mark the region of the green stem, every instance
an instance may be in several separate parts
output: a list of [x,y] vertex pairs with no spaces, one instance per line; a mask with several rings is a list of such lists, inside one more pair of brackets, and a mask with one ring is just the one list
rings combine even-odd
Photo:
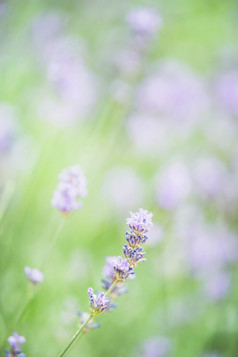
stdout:
[[111,285],[105,294],[105,298],[106,297],[109,295],[110,295],[111,292],[116,285],[118,281],[116,279]]
[[89,317],[81,326],[76,332],[69,342],[65,348],[58,356],[59,357],[63,357],[66,353],[71,347],[77,339],[81,334],[83,331],[83,330],[86,326],[93,316],[91,314]]
[[[81,326],[76,332],[69,342],[65,348],[58,356],[59,357],[63,357],[66,353],[71,347],[81,334],[82,334],[83,330],[91,319],[92,319],[93,316],[91,314],[89,317]],[[118,281],[116,279],[111,285],[105,294],[105,297],[107,297],[111,292],[116,285]]]

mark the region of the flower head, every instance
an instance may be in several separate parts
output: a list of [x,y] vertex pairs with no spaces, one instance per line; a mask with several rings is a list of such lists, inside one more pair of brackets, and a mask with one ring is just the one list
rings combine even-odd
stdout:
[[52,201],[52,206],[57,208],[65,214],[70,213],[81,208],[83,203],[78,199],[81,197],[85,197],[87,194],[87,181],[85,176],[82,170],[79,165],[75,165],[63,170],[59,176],[60,182],[57,187],[54,193]]
[[28,267],[25,267],[24,270],[25,274],[27,278],[31,283],[36,285],[37,284],[43,282],[44,278],[44,274],[42,272],[35,268],[36,269],[32,269]]
[[95,294],[94,293],[92,288],[89,288],[88,291],[89,296],[89,300],[90,312],[92,316],[95,316],[101,313],[105,310],[109,308],[110,300],[107,298],[106,298],[104,293],[101,293],[97,295]]
[[138,212],[134,213],[131,212],[131,217],[127,219],[127,223],[131,229],[134,233],[140,235],[148,232],[152,227],[153,226],[152,219],[153,214],[150,212],[141,208],[140,208]]
[[114,263],[114,278],[119,281],[123,282],[124,281],[132,275],[134,275],[134,272],[132,267],[130,267],[130,265],[127,260],[122,258],[123,257],[118,256],[117,260]]
[[24,357],[25,355],[21,353],[21,346],[25,341],[25,337],[21,336],[16,332],[14,332],[13,335],[8,338],[8,341],[10,345],[11,349],[11,351],[5,350],[6,357],[7,356],[11,357],[13,356]]

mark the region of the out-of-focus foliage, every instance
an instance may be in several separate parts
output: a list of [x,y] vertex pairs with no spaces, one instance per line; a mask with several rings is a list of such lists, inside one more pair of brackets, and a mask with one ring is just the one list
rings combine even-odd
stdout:
[[[142,207],[153,212],[154,229],[147,245],[146,262],[137,267],[136,278],[127,282],[129,292],[117,298],[117,310],[98,317],[101,327],[83,337],[67,355],[128,357],[200,357],[207,356],[236,357],[238,349],[237,280],[238,245],[237,228],[238,189],[237,184],[238,158],[237,138],[238,126],[238,63],[236,14],[238,9],[235,1],[195,0],[110,1],[106,0],[68,1],[9,1],[0,1],[0,283],[0,329],[1,355],[7,346],[7,337],[16,331],[27,339],[22,348],[27,356],[54,356],[62,348],[75,331],[80,321],[77,311],[88,311],[88,286],[101,291],[102,270],[107,256],[121,255],[121,246],[125,243],[126,219],[130,212]],[[55,246],[43,268],[44,280],[21,319],[15,323],[29,293],[24,267],[38,268],[50,250],[55,233],[63,219],[63,215],[50,205],[58,181],[57,176],[62,169],[78,163],[84,169],[88,182],[88,196],[84,201],[82,209],[67,218]],[[132,16],[139,8],[148,8],[155,15],[138,30],[137,18]]]

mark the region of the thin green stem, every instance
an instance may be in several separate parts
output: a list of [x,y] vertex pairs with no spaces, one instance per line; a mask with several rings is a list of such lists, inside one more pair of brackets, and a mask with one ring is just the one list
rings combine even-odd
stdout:
[[109,296],[111,292],[116,285],[118,281],[119,280],[115,280],[111,285],[105,294],[105,297]]
[[[89,317],[81,326],[76,332],[69,342],[65,348],[58,356],[59,357],[63,357],[75,342],[80,336],[82,334],[83,330],[91,319],[92,319],[93,316],[91,314]],[[118,281],[116,279],[111,285],[105,294],[105,297],[107,297],[111,292],[116,285]]]
[[76,332],[71,339],[67,345],[64,349],[58,356],[59,357],[63,357],[75,342],[79,336],[80,336],[83,331],[83,330],[91,319],[92,319],[93,316],[91,314],[89,317],[81,326]]

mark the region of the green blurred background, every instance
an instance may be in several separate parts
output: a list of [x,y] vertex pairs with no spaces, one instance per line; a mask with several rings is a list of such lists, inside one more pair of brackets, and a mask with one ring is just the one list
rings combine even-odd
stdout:
[[[227,53],[234,52],[237,39],[236,17],[238,9],[236,1],[194,0],[164,1],[122,1],[90,0],[86,1],[1,1],[0,10],[0,102],[13,108],[16,125],[9,150],[1,152],[0,165],[1,174],[0,183],[0,338],[2,347],[7,348],[7,337],[15,331],[27,338],[22,349],[27,356],[55,356],[76,330],[80,321],[76,311],[88,311],[87,289],[91,286],[100,292],[102,273],[106,255],[121,255],[121,247],[125,243],[126,219],[131,211],[142,207],[153,212],[153,221],[161,227],[162,233],[157,233],[153,243],[146,246],[147,260],[136,269],[136,279],[127,282],[129,292],[117,299],[117,310],[97,317],[102,327],[83,336],[67,355],[71,356],[100,357],[158,356],[199,357],[211,352],[224,357],[236,357],[238,352],[237,273],[236,261],[229,267],[232,277],[232,289],[223,299],[211,300],[202,294],[200,281],[194,278],[183,259],[182,245],[178,237],[178,221],[185,219],[179,209],[166,211],[157,203],[155,179],[156,174],[171,158],[184,157],[191,162],[196,155],[211,152],[229,165],[233,151],[231,147],[223,149],[213,136],[213,130],[207,134],[200,128],[209,127],[210,121],[216,129],[216,111],[207,113],[198,131],[183,137],[168,137],[169,147],[152,152],[136,149],[128,132],[126,121],[133,111],[133,100],[117,101],[111,94],[112,84],[120,75],[111,60],[119,49],[128,46],[129,31],[125,19],[128,12],[138,6],[153,8],[163,18],[163,27],[154,38],[143,60],[142,70],[138,76],[122,76],[135,92],[137,85],[158,61],[168,58],[175,58],[191,67],[201,76],[209,80],[220,71]],[[76,118],[67,123],[54,121],[55,109],[46,107],[49,120],[40,111],[42,100],[55,100],[45,67],[44,42],[50,38],[50,24],[54,22],[54,16],[59,19],[60,36],[74,41],[81,62],[93,76],[94,90],[92,105],[83,118]],[[29,287],[24,272],[25,265],[38,268],[50,248],[53,237],[63,218],[62,214],[51,206],[52,195],[58,181],[57,175],[65,168],[78,163],[84,169],[88,182],[88,196],[84,200],[83,208],[67,218],[56,244],[43,270],[45,278],[18,324],[14,326],[18,314],[26,301]],[[132,171],[143,185],[142,194],[134,185],[127,203],[113,198],[107,174],[115,168]],[[199,194],[192,201],[209,223],[214,224],[221,222],[235,232],[237,228],[235,210],[227,213],[216,202],[200,199]],[[165,352],[141,352],[144,341],[164,336],[169,345]],[[118,179],[116,190],[126,202],[126,179]],[[238,126],[235,122],[232,132],[236,134]],[[83,82],[81,97],[86,90]],[[43,20],[49,13],[49,22]]]

